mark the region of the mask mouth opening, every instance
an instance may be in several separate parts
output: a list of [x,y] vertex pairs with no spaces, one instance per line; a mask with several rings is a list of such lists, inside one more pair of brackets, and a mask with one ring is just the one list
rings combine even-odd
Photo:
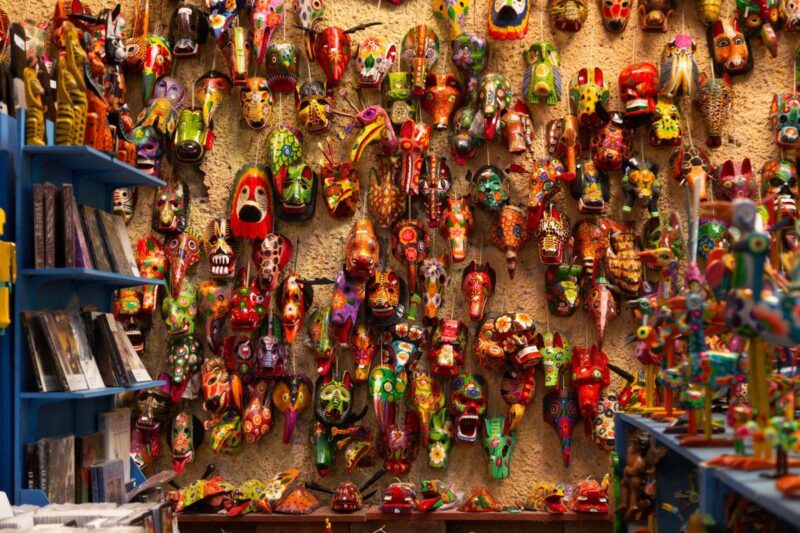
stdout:
[[523,14],[517,12],[512,6],[506,5],[495,12],[494,21],[496,25],[503,27],[506,26],[516,25]]
[[459,420],[457,431],[458,440],[469,442],[477,440],[479,425],[479,417],[475,415],[463,415]]
[[251,204],[244,204],[239,208],[238,215],[241,220],[245,222],[252,223],[259,222],[262,218],[262,213],[260,209],[256,206]]

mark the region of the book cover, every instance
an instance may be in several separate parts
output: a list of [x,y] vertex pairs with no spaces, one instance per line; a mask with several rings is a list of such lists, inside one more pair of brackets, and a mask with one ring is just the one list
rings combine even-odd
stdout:
[[75,503],[75,452],[73,435],[44,438],[47,457],[46,467],[48,480],[46,494],[50,503]]
[[26,489],[38,489],[38,452],[36,443],[26,443],[24,450],[25,472],[24,484]]
[[57,190],[56,186],[48,182],[43,185],[44,195],[44,258],[45,268],[55,268],[57,264],[56,261],[57,236],[56,211],[56,202]]
[[124,461],[117,459],[110,459],[91,467],[92,498],[93,502],[111,502],[121,504],[126,503],[126,498],[125,477],[123,465]]
[[117,236],[122,244],[122,250],[125,257],[134,276],[140,276],[141,274],[133,251],[129,234],[123,218],[115,215],[112,215],[114,226],[116,229]]
[[120,351],[117,336],[117,329],[121,329],[112,314],[108,313],[101,313],[96,320],[96,331],[106,356],[110,359],[113,372],[116,383],[124,386],[134,384],[135,381],[126,356]]
[[75,232],[73,218],[74,193],[72,184],[63,184],[58,196],[59,203],[58,208],[59,224],[61,231],[61,245],[58,249],[62,250],[63,258],[63,262],[60,266],[67,268],[74,268],[76,263],[75,250]]
[[83,226],[77,203],[73,195],[72,202],[72,208],[71,210],[73,222],[75,253],[75,266],[79,268],[85,268],[94,269],[91,257],[91,254]]
[[66,322],[72,334],[72,344],[74,351],[79,361],[89,389],[98,389],[105,388],[105,384],[98,367],[92,352],[91,346],[85,332],[84,325],[77,312],[59,312],[59,319]]
[[98,428],[104,435],[104,442],[105,456],[107,460],[120,459],[123,463],[124,478],[123,481],[123,491],[124,489],[124,480],[130,479],[130,460],[131,410],[128,408],[119,408],[111,411],[100,413]]
[[69,339],[71,335],[69,330],[62,330],[51,312],[43,312],[34,319],[39,321],[52,358],[64,389],[68,391],[88,390],[88,384],[81,368],[77,355],[72,353]]
[[90,250],[93,263],[96,269],[110,272],[114,271],[105,250],[105,246],[98,226],[97,219],[94,208],[84,205],[79,206],[83,226]]
[[125,253],[123,245],[116,228],[115,219],[119,218],[112,214],[101,210],[95,210],[97,225],[100,231],[110,264],[115,272],[125,275],[134,275]]
[[117,343],[117,348],[124,361],[128,378],[131,383],[138,383],[152,380],[149,373],[140,358],[123,327],[111,315],[110,319],[114,322],[115,330],[114,332]]
[[34,245],[34,267],[38,269],[45,268],[45,247],[44,242],[45,238],[44,203],[44,189],[42,184],[33,184],[33,223]]
[[75,482],[76,492],[75,499],[76,503],[88,503],[92,501],[91,496],[91,468],[92,466],[105,460],[104,446],[104,436],[102,432],[98,432],[82,436],[76,437],[75,448],[76,453],[75,464],[76,468],[75,477]]
[[46,440],[44,439],[39,439],[36,443],[36,454],[37,458],[36,460],[37,470],[36,487],[46,493],[48,489],[47,451]]
[[115,374],[114,365],[112,359],[111,348],[106,344],[104,336],[100,329],[99,318],[103,313],[95,311],[82,311],[80,314],[89,343],[105,386],[110,387],[125,385],[121,382],[118,382]]
[[37,384],[38,390],[44,392],[50,392],[63,390],[60,384],[60,380],[53,359],[50,355],[48,346],[42,332],[40,321],[36,319],[41,313],[32,311],[25,311],[21,313],[23,333],[26,338],[33,371]]

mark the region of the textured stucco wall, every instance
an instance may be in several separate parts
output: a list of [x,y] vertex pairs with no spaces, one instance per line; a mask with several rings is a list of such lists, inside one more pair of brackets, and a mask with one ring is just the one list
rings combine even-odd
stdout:
[[[592,2],[587,25],[577,34],[557,32],[551,26],[540,0],[534,8],[527,37],[513,42],[491,42],[491,59],[487,70],[507,75],[515,92],[520,92],[523,69],[522,53],[534,40],[551,40],[561,50],[564,84],[580,67],[601,66],[611,84],[611,109],[619,109],[616,75],[629,62],[647,60],[658,62],[663,45],[684,27],[698,42],[697,60],[702,72],[710,70],[704,28],[698,21],[693,2],[682,1],[668,34],[642,34],[635,12],[624,34],[608,34],[602,27],[598,7]],[[609,469],[608,455],[596,449],[579,425],[574,434],[572,467],[563,467],[555,431],[542,422],[540,391],[520,426],[509,479],[491,482],[486,472],[486,460],[479,445],[457,445],[448,471],[429,470],[423,449],[409,477],[410,481],[439,476],[469,490],[484,483],[505,502],[524,498],[538,480],[570,481],[590,475],[600,476]],[[734,112],[725,130],[722,147],[711,154],[715,163],[749,156],[758,170],[767,158],[778,156],[767,117],[773,90],[788,91],[792,88],[794,37],[781,32],[779,39],[780,55],[774,59],[758,44],[754,43],[755,71],[734,81]],[[216,121],[217,143],[198,169],[180,166],[173,171],[188,180],[193,194],[189,226],[203,232],[210,218],[226,213],[232,178],[242,164],[252,161],[268,130],[257,133],[241,127],[237,95],[221,108]],[[210,461],[217,465],[219,474],[233,481],[268,477],[281,468],[298,467],[306,478],[317,479],[306,438],[311,418],[310,409],[301,417],[290,448],[282,444],[278,433],[284,420],[278,413],[275,430],[255,446],[245,446],[235,455],[214,455],[206,444],[178,481],[182,483],[198,476]],[[478,246],[483,242],[483,260],[489,260],[498,273],[498,289],[488,309],[495,312],[518,310],[530,312],[541,328],[547,327],[542,268],[533,242],[521,251],[515,280],[508,279],[502,254],[492,247],[486,235],[491,219],[479,210],[467,260],[479,258]],[[333,0],[328,6],[328,23],[345,27],[377,19],[385,23],[354,35],[355,40],[370,35],[383,35],[399,42],[411,26],[422,21],[433,25],[442,40],[442,55],[436,71],[452,70],[446,29],[434,20],[427,0],[407,0],[401,6],[362,0]],[[343,242],[352,222],[333,222],[319,204],[314,219],[304,224],[280,223],[279,231],[293,239],[302,237],[298,269],[304,277],[332,277],[342,264]],[[633,322],[626,313],[612,323],[604,346],[612,361],[632,371],[638,367],[631,346],[624,346],[624,335],[632,330]],[[646,155],[659,161],[664,188],[660,204],[662,210],[683,212],[685,194],[667,172],[670,149],[651,149],[645,140]],[[188,85],[215,62],[218,69],[226,68],[214,42],[207,43],[199,60],[178,61],[173,74]],[[570,319],[549,318],[550,329],[565,333],[573,343],[586,344],[594,341],[591,326],[582,311]],[[146,363],[154,375],[164,366],[164,325],[158,317],[147,341]],[[142,190],[131,230],[132,240],[148,233],[153,191]],[[465,370],[478,371],[489,378],[490,414],[499,415],[507,409],[499,394],[499,377],[479,367],[470,353]],[[564,102],[554,108],[539,106],[532,111],[536,129],[536,156],[543,155],[542,127],[549,120],[565,113],[568,105]],[[165,33],[175,1],[152,0],[151,29]],[[489,159],[505,168],[510,160],[503,145],[495,143],[483,148],[468,168],[475,168]],[[292,96],[278,96],[270,124],[296,123]],[[488,0],[472,0],[472,30],[484,34]],[[446,298],[456,298],[456,316],[469,319],[459,291],[461,264],[452,269],[454,282]],[[686,105],[684,119],[691,121],[692,138],[699,143],[706,138],[699,112]],[[297,368],[313,376],[312,354],[298,341],[295,350]],[[608,214],[619,218],[622,203],[619,172],[612,175],[612,204]],[[306,134],[305,159],[317,165],[321,159],[316,142],[323,137]],[[53,4],[39,0],[27,3],[27,16],[50,17]],[[575,202],[562,191],[555,200],[568,213],[572,224],[578,219]],[[526,178],[513,176],[514,203],[527,202]],[[446,134],[434,133],[431,152],[449,156]],[[300,47],[303,41],[290,13],[285,37]],[[135,112],[140,108],[140,86],[136,76],[130,82],[130,99]],[[359,165],[363,187],[367,185],[367,170],[373,165],[372,148]],[[467,191],[463,178],[466,169],[451,164],[457,191]],[[16,20],[21,14],[20,3],[0,0],[0,6]],[[331,287],[315,287],[315,306],[330,301]],[[208,271],[205,259],[192,275],[195,280],[207,279]],[[333,486],[341,477],[342,460],[333,475],[322,483]],[[165,447],[158,468],[169,467],[169,450]],[[351,366],[348,354],[340,354],[340,369]],[[356,391],[359,406],[366,400],[365,386]],[[365,101],[378,102],[378,92],[366,93]],[[341,117],[336,119],[332,134],[344,127]],[[311,65],[312,77],[323,76],[317,65]],[[345,157],[344,143],[338,145],[338,156]],[[130,13],[133,2],[125,1],[125,13]],[[308,75],[305,63],[300,67],[303,79]],[[273,39],[282,41],[282,30],[278,30]],[[640,144],[641,129],[635,137],[637,150]],[[89,1],[93,8],[101,7],[101,2]],[[438,251],[445,243],[437,236]],[[541,376],[537,374],[537,390],[541,385]],[[356,474],[363,480],[370,472]]]

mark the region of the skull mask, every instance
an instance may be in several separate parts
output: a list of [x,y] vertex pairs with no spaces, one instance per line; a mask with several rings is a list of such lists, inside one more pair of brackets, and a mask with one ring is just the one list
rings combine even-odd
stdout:
[[451,411],[455,418],[455,437],[458,442],[469,443],[477,442],[480,434],[481,422],[485,414],[487,405],[486,382],[482,376],[473,374],[458,374],[453,383],[451,402]]
[[431,347],[428,357],[432,374],[440,376],[454,376],[460,372],[468,345],[468,330],[466,325],[459,320],[451,319],[439,319],[434,326],[431,337]]
[[349,420],[353,404],[352,391],[352,386],[349,373],[345,372],[342,380],[335,380],[328,377],[320,376],[317,380],[315,387],[315,395],[314,408],[315,418],[327,426],[340,426]]
[[234,246],[228,220],[224,218],[218,218],[211,221],[206,234],[206,238],[204,243],[210,266],[210,273],[213,278],[229,278],[233,277],[235,270],[236,255],[234,250]]
[[412,92],[416,95],[422,95],[425,91],[425,80],[428,70],[432,68],[438,59],[439,55],[439,38],[433,30],[424,25],[418,25],[408,31],[402,42],[402,54],[403,60],[412,73]]
[[380,87],[386,75],[395,61],[397,50],[396,45],[381,37],[367,37],[359,44],[356,55],[356,65],[358,76],[358,85],[362,88],[376,88]]

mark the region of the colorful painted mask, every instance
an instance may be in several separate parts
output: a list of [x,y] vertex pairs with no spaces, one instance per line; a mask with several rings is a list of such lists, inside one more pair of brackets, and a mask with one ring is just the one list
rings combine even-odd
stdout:
[[607,30],[616,33],[621,33],[626,28],[631,12],[632,0],[604,0],[600,2],[601,18],[604,26]]
[[[535,395],[535,369],[532,365],[521,370],[508,368],[504,373],[501,382],[501,397],[508,406],[508,414],[507,425],[509,430],[514,430],[521,422],[527,407],[533,402]],[[538,357],[538,349],[536,353]]]
[[517,261],[517,253],[519,249],[528,239],[527,224],[525,213],[518,207],[510,205],[504,205],[494,218],[490,232],[490,236],[493,244],[499,249],[505,253],[507,268],[510,278],[513,279]]
[[610,382],[610,372],[607,362],[607,356],[596,344],[587,349],[575,346],[572,357],[572,383],[576,390],[578,410],[583,418],[589,423],[597,413],[599,404],[601,389],[608,386]]
[[350,148],[349,156],[351,162],[356,163],[362,156],[367,146],[374,143],[378,143],[382,154],[386,156],[392,156],[398,151],[398,140],[394,130],[391,126],[391,122],[389,116],[383,108],[377,105],[372,105],[357,114],[354,120],[344,129],[344,136],[357,128],[359,132]]
[[112,210],[113,214],[121,216],[127,225],[132,219],[135,211],[138,195],[138,189],[135,187],[125,187],[123,188],[118,188],[114,190],[112,202],[113,205]]
[[373,369],[369,377],[368,386],[372,400],[377,424],[381,433],[386,433],[390,424],[395,418],[395,409],[397,405],[405,396],[407,385],[407,373],[399,374],[387,366],[382,365]]
[[[570,191],[572,195],[578,202],[578,206],[580,214],[590,214],[597,215],[604,214],[606,210],[606,204],[610,199],[610,189],[608,176],[604,170],[598,168],[596,164],[593,160],[585,160],[577,165],[577,178],[570,183]],[[603,159],[599,155],[597,159]]]
[[533,231],[538,226],[539,220],[548,204],[559,189],[560,182],[568,180],[568,174],[565,168],[558,159],[544,157],[537,160],[533,171],[530,173],[529,184],[528,213],[527,221],[529,231]]
[[539,482],[533,488],[526,501],[524,506],[526,510],[538,512],[546,512],[554,514],[562,514],[568,511],[562,500],[567,496],[563,485],[558,485],[548,482]]
[[609,115],[605,108],[609,93],[609,87],[600,68],[581,68],[571,80],[569,85],[570,105],[571,112],[578,118],[581,127],[592,129],[598,128],[608,121]]
[[230,226],[234,237],[249,239],[263,239],[272,231],[273,223],[273,214],[272,191],[267,181],[267,168],[261,164],[247,163],[236,173],[234,191],[231,197]]
[[292,256],[293,250],[293,246],[290,240],[281,234],[273,233],[268,233],[258,246],[253,246],[253,261],[258,268],[258,280],[261,289],[266,292],[270,292],[274,291],[278,288],[280,276]]
[[211,449],[217,453],[221,452],[230,453],[234,452],[241,446],[242,440],[242,421],[240,416],[234,411],[227,411],[222,416],[219,422],[212,428],[211,435]]
[[[323,477],[329,475],[332,470],[332,465],[335,459],[334,444],[334,440],[331,434],[330,428],[321,422],[318,421],[313,423],[309,431],[309,442],[312,446],[315,466],[318,474]],[[315,415],[316,417],[317,404],[320,402],[318,394],[315,390]],[[317,388],[322,378],[321,375],[317,381]]]
[[166,75],[158,78],[154,85],[152,93],[152,99],[154,100],[162,98],[167,100],[175,112],[179,112],[183,106],[186,98],[187,92],[186,88],[182,82],[170,76]]
[[326,6],[324,0],[294,0],[293,7],[295,12],[298,25],[304,30],[315,29],[321,23],[321,19],[324,14]]
[[669,23],[677,8],[677,0],[638,0],[638,13],[640,21],[641,29],[646,32],[658,32],[665,33],[668,31]]
[[713,22],[708,29],[708,46],[713,59],[716,76],[721,76],[723,72],[732,75],[744,74],[751,71],[753,67],[753,59],[750,47],[750,43],[741,30],[739,20],[734,17],[721,18]]
[[268,135],[267,140],[267,164],[275,175],[272,180],[277,183],[277,179],[283,182],[286,178],[283,176],[277,177],[278,174],[282,175],[288,172],[288,167],[300,163],[303,155],[302,145],[303,141],[303,136],[301,131],[292,126],[282,124],[273,129]]
[[692,99],[696,93],[699,82],[699,70],[694,55],[696,51],[696,44],[690,34],[676,34],[675,38],[666,44],[662,56],[660,84],[660,94],[671,98],[682,96]]
[[257,442],[271,430],[273,422],[272,407],[272,401],[271,396],[267,398],[267,392],[268,386],[266,381],[259,381],[256,386],[251,388],[250,395],[250,400],[243,413],[243,432],[245,440],[249,445]]
[[114,318],[122,325],[129,340],[138,354],[143,354],[145,349],[144,335],[142,333],[142,329],[146,326],[145,318],[150,318],[143,313],[142,299],[143,300],[141,287],[136,287],[132,288],[122,288],[115,291],[113,309]]
[[285,416],[283,439],[284,444],[289,444],[297,419],[300,413],[308,406],[312,399],[311,392],[311,382],[304,374],[289,374],[277,381],[272,398],[273,403]]
[[381,37],[366,37],[358,46],[356,53],[356,59],[357,79],[359,87],[364,88],[376,88],[380,87],[386,75],[393,65],[396,58],[397,50],[396,45]]
[[431,127],[424,123],[408,120],[401,125],[398,137],[401,160],[401,171],[400,182],[401,190],[408,195],[415,196],[419,194],[419,180],[423,162],[423,156],[430,145]]
[[200,316],[203,317],[206,342],[213,353],[218,354],[223,342],[223,325],[230,309],[231,299],[231,292],[230,288],[215,281],[206,280],[200,283],[198,294],[198,304]]
[[176,474],[180,475],[183,471],[186,465],[193,461],[195,449],[199,446],[203,438],[202,425],[195,418],[190,411],[184,410],[180,410],[175,416],[172,423],[171,438],[172,466]]
[[680,112],[678,106],[674,104],[671,98],[659,96],[653,115],[653,120],[650,126],[649,141],[651,146],[679,146],[682,142],[682,130]]
[[471,126],[475,120],[477,113],[476,109],[472,107],[463,107],[454,114],[452,122],[452,127],[449,138],[452,153],[458,166],[464,165],[466,161],[474,158],[477,152],[478,147],[483,143],[483,132],[473,132]]
[[280,307],[282,316],[281,320],[283,337],[286,343],[290,344],[294,342],[296,336],[302,325],[303,319],[313,300],[313,290],[311,286],[299,279],[299,275],[295,273],[291,273],[283,282],[278,290],[277,296],[280,303]]
[[484,209],[491,211],[497,211],[510,201],[510,187],[508,179],[506,175],[501,169],[494,165],[486,165],[479,168],[473,176],[472,171],[468,171],[465,178],[470,184],[470,195],[473,202]]
[[380,508],[381,512],[395,514],[407,514],[417,510],[418,500],[416,489],[413,483],[394,482],[385,488],[383,494]]
[[351,331],[348,340],[348,347],[355,367],[354,374],[354,381],[358,383],[366,381],[369,375],[372,362],[374,356],[377,348],[377,338],[375,332],[369,325],[362,323],[358,323]]
[[549,265],[545,271],[545,288],[549,311],[553,316],[567,317],[572,316],[577,308],[581,294],[580,279],[583,270],[580,265]]
[[545,332],[537,335],[537,340],[542,358],[542,363],[544,374],[544,388],[551,389],[558,386],[560,377],[568,368],[571,369],[572,353],[572,349],[567,338],[562,336],[557,332],[555,333]]
[[206,233],[206,237],[203,244],[209,261],[211,277],[219,279],[232,278],[235,272],[236,255],[234,250],[234,246],[228,220],[224,218],[217,218],[210,222]]
[[447,195],[450,189],[452,181],[450,170],[446,163],[446,159],[433,155],[429,155],[424,158],[419,185],[420,194],[423,200],[428,226],[432,228],[437,228],[442,218],[442,201]]
[[349,422],[353,407],[352,386],[349,373],[345,372],[341,381],[322,376],[318,377],[315,385],[314,400],[314,408],[315,418],[320,422],[329,427],[336,426],[340,427]]
[[483,319],[485,307],[495,290],[496,280],[496,274],[488,262],[480,266],[473,260],[464,270],[462,278],[462,294],[469,304],[469,311],[471,320],[476,321],[480,321]]
[[439,74],[431,72],[427,74],[425,81],[425,89],[421,104],[422,109],[431,116],[433,123],[433,130],[444,131],[448,129],[451,117],[460,100],[461,88],[461,82],[452,74]]
[[501,314],[494,322],[495,338],[505,352],[507,361],[518,369],[528,369],[538,365],[542,359],[535,341],[536,329],[531,316],[525,313],[516,312]]
[[240,92],[240,102],[242,110],[242,115],[247,126],[253,129],[261,129],[265,127],[273,105],[273,102],[267,79],[263,77],[249,77],[242,86]]
[[212,415],[212,418],[204,423],[207,429],[219,422],[219,415],[223,414],[230,409],[240,410],[243,391],[241,382],[237,374],[230,375],[222,358],[216,357],[208,357],[202,363],[202,377],[203,407],[206,412]]
[[286,172],[279,172],[273,175],[273,182],[279,199],[277,213],[282,220],[297,221],[306,221],[313,216],[316,204],[317,194],[317,179],[310,166],[306,164],[301,163],[289,166]]
[[632,298],[638,296],[642,282],[642,264],[635,249],[636,237],[629,231],[621,229],[611,232],[611,247],[608,251],[607,262],[607,271],[610,279],[624,296]]
[[296,103],[298,110],[298,117],[304,124],[307,130],[311,132],[320,132],[328,130],[330,126],[330,120],[329,116],[333,108],[331,99],[328,95],[325,83],[312,80],[304,82],[297,90]]
[[270,90],[276,92],[294,92],[297,85],[299,73],[299,55],[294,45],[290,43],[272,43],[267,47],[266,54],[266,77]]
[[270,299],[269,295],[264,295],[261,291],[257,278],[247,280],[247,269],[243,268],[238,273],[231,302],[231,327],[234,332],[251,333],[255,332],[259,324],[266,314]]
[[621,170],[625,162],[631,156],[632,130],[625,126],[621,113],[613,112],[609,121],[592,137],[590,147],[593,161],[598,170],[613,171]]
[[428,465],[432,468],[446,468],[448,464],[453,443],[453,428],[452,430],[453,419],[449,409],[445,407],[440,409],[431,417],[430,426],[429,437],[427,445],[428,451]]
[[386,432],[382,434],[379,446],[379,452],[384,458],[384,468],[388,471],[397,475],[407,473],[416,457],[419,444],[419,422],[416,412],[408,410],[403,424],[391,424]]
[[432,325],[438,317],[438,313],[444,302],[444,296],[446,289],[449,284],[449,276],[446,269],[447,263],[447,256],[444,256],[436,258],[432,257],[424,259],[420,273],[420,280],[422,285],[423,315],[423,320],[426,325]]
[[691,194],[696,196],[700,202],[704,202],[708,199],[707,182],[708,178],[713,171],[713,167],[708,154],[705,150],[697,146],[692,145],[690,146],[684,146],[675,151],[671,158],[673,177],[678,180],[686,183]]
[[549,0],[549,4],[548,11],[551,19],[556,29],[569,32],[576,32],[580,30],[587,19],[588,13],[588,2],[581,0]]
[[586,274],[592,282],[595,280],[596,272],[598,267],[605,258],[610,241],[609,227],[607,222],[602,219],[593,220],[583,219],[573,227],[573,234],[575,241],[575,248],[578,258],[583,265]]
[[481,325],[476,336],[474,349],[476,357],[480,366],[500,372],[506,363],[505,356],[505,352],[499,341],[499,336],[495,324],[495,320],[490,318],[484,321]]
[[199,108],[194,107],[182,110],[179,116],[177,129],[174,142],[176,158],[180,161],[186,163],[199,163],[202,159],[207,151],[211,149],[213,145],[214,137],[213,131],[208,128],[203,120],[203,111]]
[[165,144],[166,140],[164,135],[151,125],[144,127],[136,127],[133,131],[133,141],[136,147],[136,168],[154,177],[159,177],[161,173],[161,160],[166,150]]
[[630,214],[637,201],[644,203],[650,216],[659,217],[658,203],[661,187],[661,181],[657,178],[658,166],[648,160],[637,157],[631,157],[626,163],[622,183],[622,189],[626,196],[625,204],[623,208],[623,214]]
[[414,367],[422,352],[427,346],[427,335],[426,331],[423,327],[403,321],[390,327],[383,335],[381,343],[388,347],[390,359],[394,361],[395,371],[399,374],[406,372],[410,368]]
[[314,55],[326,76],[328,87],[338,87],[343,79],[352,55],[350,34],[365,28],[365,24],[345,30],[338,27],[330,26],[318,32],[314,37]]
[[375,268],[379,260],[380,254],[379,244],[371,219],[358,219],[349,232],[345,246],[345,267],[349,275],[356,279],[364,279],[371,278],[375,272]]
[[458,442],[469,443],[476,442],[480,436],[481,423],[486,412],[487,402],[486,382],[482,376],[474,374],[459,374],[453,382],[452,396],[450,401],[451,411],[455,419],[455,437]]
[[564,259],[567,242],[570,238],[569,221],[566,214],[562,213],[555,204],[549,203],[541,218],[536,232],[534,236],[539,245],[539,256],[542,263],[548,265],[557,264],[561,264]]
[[793,219],[796,213],[796,200],[798,193],[797,173],[795,163],[790,159],[781,158],[768,160],[762,169],[761,189],[762,197],[774,196],[781,212],[787,214]]
[[367,296],[368,310],[373,319],[373,323],[380,326],[390,325],[396,323],[405,315],[406,307],[404,303],[406,296],[406,288],[404,280],[395,273],[390,267],[383,271],[375,271],[367,286]]
[[489,472],[493,479],[503,479],[508,477],[510,473],[510,461],[516,442],[516,432],[510,431],[506,423],[505,417],[485,418],[485,435],[482,440],[484,451],[486,453],[489,463]]
[[200,240],[188,229],[183,233],[172,237],[164,243],[165,253],[170,272],[169,285],[173,297],[177,297],[182,286],[186,274],[189,269],[199,262],[200,258]]
[[286,344],[282,342],[281,333],[280,321],[278,317],[273,317],[270,310],[265,320],[262,321],[259,333],[255,340],[255,356],[258,367],[258,374],[266,378],[275,378],[284,375],[285,362],[288,350]]
[[501,120],[501,126],[502,132],[507,144],[508,152],[512,154],[519,154],[526,153],[533,154],[533,142],[534,138],[533,127],[533,123],[527,106],[522,100],[518,99],[512,108],[507,109]]
[[[244,384],[249,386],[253,384],[256,372],[256,363],[254,355],[255,353],[252,336],[248,335],[233,335],[225,337],[222,350],[222,356],[225,361],[226,367],[232,373]],[[235,291],[234,296],[238,296]]]
[[208,20],[205,14],[199,8],[182,2],[174,11],[170,20],[169,39],[172,52],[176,60],[199,57],[201,53],[201,45],[207,41],[209,31]]
[[167,365],[167,371],[172,382],[171,393],[173,403],[179,402],[190,380],[201,368],[203,361],[202,346],[192,335],[183,335],[171,337],[168,342]]
[[[630,125],[634,125],[647,122],[655,111],[659,88],[659,70],[655,64],[648,62],[628,64],[619,74],[618,81],[620,98],[625,106],[624,113],[626,122]],[[604,0],[605,4],[612,3],[618,4],[620,0]],[[625,4],[631,0],[621,0]]]
[[219,39],[223,30],[230,26],[240,10],[244,9],[246,3],[245,0],[206,0],[206,5],[210,12],[208,16],[211,35],[215,39]]
[[233,485],[223,482],[221,478],[217,476],[207,480],[203,479],[196,480],[188,484],[187,487],[179,491],[174,497],[177,503],[175,505],[175,512],[180,512],[187,509],[197,509],[210,510],[215,513],[222,508],[224,503],[230,500],[230,496],[234,489]]
[[449,26],[449,35],[451,40],[455,39],[460,35],[466,33],[467,17],[471,3],[469,0],[460,2],[452,0],[432,0],[432,7],[434,16],[437,20],[444,21]]
[[416,292],[417,268],[427,256],[430,245],[430,240],[425,226],[419,220],[401,220],[396,223],[393,229],[391,244],[393,255],[399,261],[405,264],[408,270],[408,283],[410,291]]
[[291,490],[286,496],[275,508],[275,512],[280,514],[299,515],[309,515],[318,509],[321,505],[320,501],[304,486],[300,486]]
[[338,221],[350,218],[354,215],[359,202],[360,182],[358,174],[355,168],[350,162],[342,161],[337,161],[333,152],[333,146],[329,142],[327,149],[323,148],[324,161],[321,167],[322,192],[326,207],[331,217]]
[[557,432],[561,445],[564,466],[569,466],[571,458],[571,440],[573,428],[577,425],[580,417],[576,394],[570,389],[558,389],[545,394],[543,401],[543,407],[544,421],[552,426]]
[[391,227],[394,223],[402,217],[406,207],[405,196],[395,182],[390,169],[385,169],[379,178],[376,170],[373,168],[370,174],[370,187],[367,199],[367,206],[369,213],[379,226],[385,228]]
[[727,73],[718,78],[708,79],[704,73],[700,75],[697,96],[695,102],[706,126],[707,138],[706,145],[711,148],[721,147],[721,139],[725,123],[729,117],[733,102],[733,91],[730,78]]
[[416,108],[412,99],[411,86],[411,74],[408,72],[389,72],[383,85],[385,100],[389,110],[388,114],[393,125],[398,126],[402,124],[413,117]]
[[698,232],[698,256],[703,259],[708,259],[710,252],[718,248],[728,251],[730,244],[730,239],[728,235],[728,228],[723,224],[717,221],[708,221],[699,225]]
[[464,359],[465,352],[468,348],[468,330],[466,325],[459,320],[440,318],[435,324],[431,338],[431,346],[428,357],[432,374],[442,376],[454,376],[460,372]]
[[524,59],[526,67],[523,77],[523,96],[528,103],[535,104],[545,102],[549,105],[554,105],[562,99],[562,80],[560,70],[560,55],[558,50],[553,44],[543,41],[539,41],[532,44],[524,54]]
[[462,75],[465,82],[464,89],[470,103],[475,103],[477,95],[477,83],[478,77],[485,68],[488,61],[488,45],[485,38],[473,33],[462,33],[452,39],[451,46],[451,58],[452,62]]
[[314,353],[317,373],[321,376],[326,376],[330,374],[332,364],[336,345],[336,339],[332,325],[332,311],[330,306],[320,306],[311,316],[308,325],[308,333],[311,346]]
[[488,19],[488,35],[494,39],[505,40],[520,39],[524,37],[528,29],[528,21],[530,12],[530,8],[527,1],[523,0],[502,0],[490,3],[490,11]]
[[201,102],[202,114],[203,122],[208,129],[213,123],[214,116],[220,105],[229,98],[233,84],[231,80],[227,75],[215,70],[210,70],[201,76],[195,83],[195,96],[197,100]]
[[497,512],[504,507],[496,497],[484,486],[480,486],[475,489],[458,509],[459,512],[478,513]]
[[143,101],[149,101],[152,94],[154,85],[157,79],[171,71],[173,58],[169,42],[163,37],[159,35],[151,34],[147,36],[145,43],[145,53],[143,73]]
[[587,311],[594,321],[597,344],[602,348],[604,338],[608,325],[619,313],[617,302],[608,282],[605,278],[599,277],[587,295]]
[[336,276],[334,293],[332,299],[332,309],[333,313],[331,322],[340,344],[345,344],[350,334],[350,330],[357,321],[362,304],[365,298],[366,286],[365,280],[351,278],[345,270],[340,270]]
[[482,139],[492,140],[500,126],[500,118],[504,111],[511,107],[513,96],[509,81],[502,75],[495,73],[485,73],[478,81],[478,98],[477,102],[479,111],[471,127],[472,131],[478,134],[482,131]]
[[262,63],[266,56],[267,49],[273,34],[282,25],[285,14],[285,0],[254,0],[250,9],[251,26],[253,31],[253,46],[256,56],[256,63]]
[[470,206],[467,197],[460,197],[456,198],[451,196],[445,200],[445,205],[443,215],[443,220],[444,224],[439,226],[439,231],[441,235],[447,239],[450,248],[449,255],[451,262],[456,263],[465,260],[467,252],[468,240],[472,234],[474,229],[474,220]]
[[[155,237],[151,235],[146,239],[140,239],[137,243],[137,264],[141,277],[149,279],[156,279],[160,280],[165,279],[167,268],[166,256],[163,246]],[[147,314],[154,312],[158,299],[158,285],[148,285],[143,289],[142,300],[142,312]]]
[[603,480],[602,484],[593,479],[582,480],[576,485],[574,497],[570,500],[572,509],[576,512],[581,513],[607,513],[609,509],[608,497],[609,479],[607,474]]
[[753,198],[756,191],[756,184],[754,180],[751,165],[749,158],[744,158],[741,164],[737,164],[732,160],[725,161],[718,169],[713,181],[713,189],[716,197],[722,201],[733,201],[739,198]]
[[412,94],[420,96],[425,93],[425,80],[429,69],[432,69],[439,57],[439,39],[434,30],[425,25],[417,25],[408,31],[402,42],[402,57],[407,68],[411,71],[412,85]]
[[412,378],[411,383],[411,395],[410,399],[411,403],[418,416],[420,428],[420,446],[428,446],[431,427],[431,422],[434,415],[444,408],[444,397],[440,391],[438,385],[429,375],[421,373],[415,373]]

